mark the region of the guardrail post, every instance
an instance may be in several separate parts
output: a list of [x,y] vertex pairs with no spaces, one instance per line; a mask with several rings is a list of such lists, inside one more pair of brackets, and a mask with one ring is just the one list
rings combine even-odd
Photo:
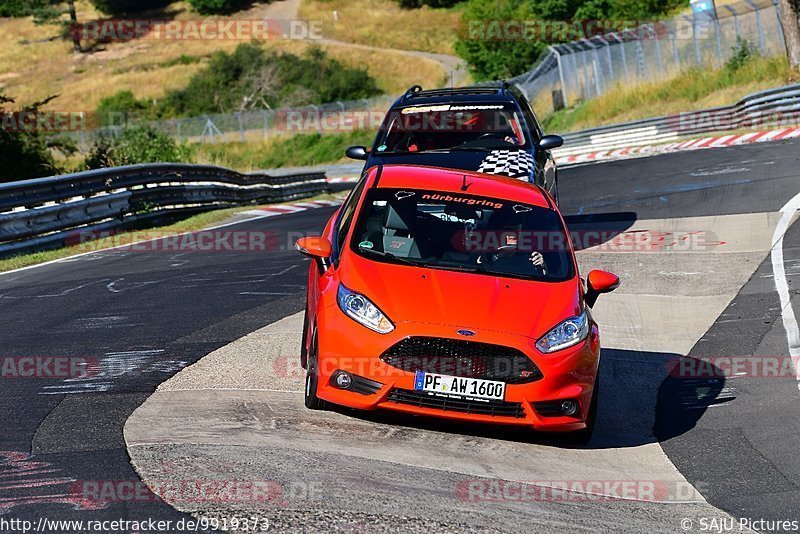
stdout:
[[614,34],[620,43],[621,52],[623,65],[624,75],[627,81],[628,77],[629,79],[629,74],[626,53],[625,48],[624,29],[621,34]]
[[785,49],[785,37],[783,31],[782,23],[781,18],[781,11],[780,7],[779,0],[773,0],[774,9],[777,19],[777,25],[778,31],[780,35],[780,40],[784,45]]
[[646,70],[644,53],[640,38],[638,36],[636,41],[637,61],[637,73],[638,77],[643,78],[645,77],[645,72]]
[[601,92],[601,81],[602,73],[596,46],[589,40],[584,38],[580,41],[587,43],[585,44],[590,47],[592,51],[592,66],[596,96],[600,96]]
[[737,39],[741,36],[740,27],[738,16],[738,12],[730,5],[724,5],[723,7],[733,16],[734,22],[734,26],[735,32]]
[[692,36],[695,55],[696,64],[701,64],[701,57],[697,33],[697,25],[694,17],[683,16],[684,19],[691,22],[692,26]]
[[556,58],[559,75],[561,86],[561,90],[563,101],[565,107],[569,107],[568,99],[567,94],[567,88],[565,80],[563,67],[561,55],[559,51],[553,46],[549,46],[548,49],[554,54]]
[[599,39],[604,45],[607,55],[607,59],[609,67],[609,73],[613,81],[614,76],[615,76],[612,57],[610,44],[606,38],[600,35]]
[[236,113],[237,120],[241,136],[241,142],[244,143],[246,142],[245,132],[243,120],[241,111]]
[[660,39],[655,29],[655,25],[650,25],[651,34],[655,42],[655,46],[659,75],[662,79],[664,76],[664,74],[662,58],[660,44]]
[[679,53],[678,54],[677,39],[675,34],[673,30],[669,30],[673,50],[674,60],[675,65],[678,67],[680,66]]
[[755,14],[756,18],[756,22],[758,34],[758,39],[759,49],[763,55],[765,52],[765,48],[763,30],[759,7],[751,0],[744,0],[753,10]]

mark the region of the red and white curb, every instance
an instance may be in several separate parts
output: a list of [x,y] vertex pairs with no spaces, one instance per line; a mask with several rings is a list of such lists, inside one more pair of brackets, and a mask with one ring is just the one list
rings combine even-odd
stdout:
[[684,151],[723,147],[780,140],[800,137],[800,128],[784,128],[775,130],[734,135],[728,135],[689,140],[658,145],[651,145],[593,152],[575,155],[564,156],[555,158],[556,163],[561,165],[587,163],[591,162],[633,158]]
[[327,182],[330,183],[354,183],[358,181],[360,177],[330,177],[332,178],[327,178]]
[[256,216],[262,218],[294,213],[315,209],[335,206],[339,206],[343,200],[317,200],[315,201],[298,202],[265,206],[251,210],[241,212],[241,214]]

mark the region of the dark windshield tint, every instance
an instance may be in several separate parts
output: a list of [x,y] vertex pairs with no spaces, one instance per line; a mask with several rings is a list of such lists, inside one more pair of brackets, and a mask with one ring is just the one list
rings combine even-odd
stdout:
[[515,277],[559,281],[571,278],[575,270],[570,245],[559,216],[553,210],[514,202],[458,193],[441,193],[425,190],[373,189],[368,193],[351,240],[351,250],[364,257],[380,261]]
[[445,104],[439,105],[409,107],[392,110],[382,125],[375,148],[376,153],[396,153],[423,152],[435,150],[469,149],[480,150],[526,148],[530,147],[530,136],[519,113],[505,104],[480,104],[466,105]]

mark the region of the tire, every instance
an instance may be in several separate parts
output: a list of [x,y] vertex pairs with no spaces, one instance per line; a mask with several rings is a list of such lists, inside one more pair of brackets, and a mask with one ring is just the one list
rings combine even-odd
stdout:
[[306,305],[304,315],[303,332],[302,336],[301,349],[301,367],[304,369],[308,369],[308,348],[306,344],[308,337],[309,320],[308,315],[308,299],[306,299]]
[[584,445],[590,442],[593,435],[597,417],[597,411],[600,387],[599,368],[598,373],[596,378],[590,403],[589,411],[587,415],[586,428],[576,431],[565,434],[566,441],[573,444]]
[[557,207],[559,204],[558,183],[557,177],[555,180],[553,191],[554,194],[552,195],[555,203]]
[[317,397],[318,384],[316,344],[316,335],[312,340],[312,344],[307,364],[308,365],[305,382],[304,391],[304,403],[307,408],[313,410],[320,410],[325,408],[325,402]]

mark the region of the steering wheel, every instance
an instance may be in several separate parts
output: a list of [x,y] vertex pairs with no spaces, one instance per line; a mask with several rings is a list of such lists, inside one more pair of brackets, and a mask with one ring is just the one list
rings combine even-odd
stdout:
[[[509,254],[516,252],[518,249],[518,245],[512,244],[507,244],[499,247],[492,252],[488,253],[485,257],[487,263],[493,263],[497,261],[502,257]],[[484,258],[484,254],[478,257],[478,263],[483,263],[480,258]]]

